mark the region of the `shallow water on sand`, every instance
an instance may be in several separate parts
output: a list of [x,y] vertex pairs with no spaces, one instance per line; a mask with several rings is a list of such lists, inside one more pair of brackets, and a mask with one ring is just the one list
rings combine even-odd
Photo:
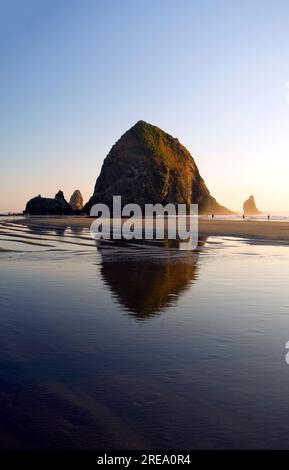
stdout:
[[198,251],[193,253],[165,247],[155,242],[145,244],[104,242],[96,244],[90,237],[88,230],[28,227],[0,221],[0,248],[7,250],[0,253],[0,447],[5,448],[166,449],[203,448],[289,448],[289,367],[285,361],[285,345],[289,338],[289,299],[288,295],[289,247],[252,244],[238,239],[212,237],[202,240]]

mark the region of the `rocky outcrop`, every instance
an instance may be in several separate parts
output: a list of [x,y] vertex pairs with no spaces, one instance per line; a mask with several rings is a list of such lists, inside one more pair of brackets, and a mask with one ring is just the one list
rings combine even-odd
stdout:
[[88,214],[93,204],[101,202],[111,206],[113,195],[122,195],[122,204],[136,203],[143,207],[147,203],[161,203],[186,204],[195,203],[199,204],[199,211],[203,213],[230,214],[232,212],[217,202],[211,195],[200,173],[194,160],[188,151],[178,140],[157,127],[140,120],[118,140],[105,159],[99,176],[96,182],[94,193],[83,209]]
[[44,198],[40,195],[29,200],[27,204],[25,209],[24,214],[35,215],[63,215],[70,214],[73,212],[71,207],[65,199],[62,191],[59,191],[55,196],[55,198]]
[[252,195],[244,202],[243,206],[243,210],[245,215],[256,215],[261,214],[261,211],[259,211],[256,205],[255,200],[253,195]]
[[83,198],[81,193],[79,190],[75,190],[70,199],[70,201],[69,203],[71,207],[74,211],[82,211],[83,207]]

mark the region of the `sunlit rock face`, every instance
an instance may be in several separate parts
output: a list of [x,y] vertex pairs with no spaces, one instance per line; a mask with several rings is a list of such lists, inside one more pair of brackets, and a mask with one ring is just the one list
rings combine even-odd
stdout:
[[140,120],[118,140],[105,159],[94,189],[94,194],[84,208],[88,214],[93,204],[98,203],[104,203],[111,206],[113,195],[122,195],[122,204],[135,203],[143,207],[147,203],[176,204],[186,204],[195,203],[199,204],[199,212],[208,213],[228,214],[232,212],[220,205],[211,195],[204,181],[201,176],[194,160],[188,151],[178,140],[157,127]]
[[74,211],[81,211],[83,208],[83,198],[81,193],[79,190],[75,190],[72,195],[69,203],[71,207]]
[[40,195],[35,197],[28,201],[25,209],[24,214],[35,215],[62,215],[71,214],[72,210],[70,206],[66,200],[62,191],[59,191],[55,196],[55,198],[44,198]]
[[255,200],[253,195],[252,195],[244,202],[243,206],[243,210],[245,215],[256,215],[261,213],[258,209],[256,205]]

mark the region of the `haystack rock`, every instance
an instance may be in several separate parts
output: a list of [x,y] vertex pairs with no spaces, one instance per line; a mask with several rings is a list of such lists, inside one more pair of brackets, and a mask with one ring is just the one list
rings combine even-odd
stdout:
[[66,200],[65,200],[63,192],[59,191],[55,196],[55,198],[44,198],[40,195],[29,200],[27,204],[25,209],[24,214],[35,215],[61,215],[70,214],[73,212],[70,206]]
[[83,207],[83,198],[81,193],[79,190],[75,190],[70,199],[70,201],[69,203],[71,207],[74,211],[82,211]]
[[253,195],[252,195],[244,202],[243,206],[243,210],[245,215],[256,215],[261,214],[261,211],[259,211],[256,205],[255,200]]
[[211,195],[204,181],[201,176],[194,160],[188,151],[178,140],[157,127],[143,121],[139,121],[122,136],[112,148],[105,159],[99,176],[96,183],[93,195],[84,207],[84,212],[89,213],[92,206],[97,203],[104,203],[112,207],[112,196],[122,195],[122,204],[135,203],[143,207],[146,203],[181,204],[199,203],[199,212],[204,213],[228,214],[233,213],[228,209],[220,205]]

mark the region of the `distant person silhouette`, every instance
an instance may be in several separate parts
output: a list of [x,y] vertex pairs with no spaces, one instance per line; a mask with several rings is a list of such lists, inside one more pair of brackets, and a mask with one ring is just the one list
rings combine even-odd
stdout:
[[213,220],[215,216],[214,215],[213,213],[211,216]]
[[270,214],[267,215],[267,219],[269,222],[270,218]]
[[243,214],[242,217],[243,220],[245,220],[245,214]]

